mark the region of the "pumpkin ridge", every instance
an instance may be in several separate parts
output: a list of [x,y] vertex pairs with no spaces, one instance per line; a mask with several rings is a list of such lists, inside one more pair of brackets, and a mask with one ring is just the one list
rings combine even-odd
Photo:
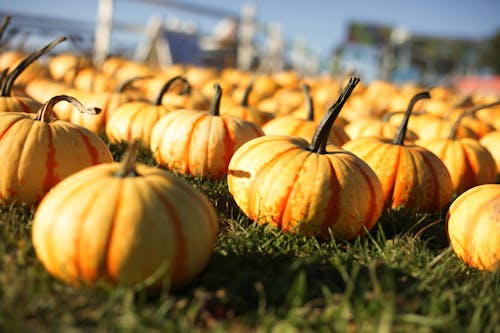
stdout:
[[[181,172],[185,172],[186,169],[189,174],[190,172],[191,176],[196,174],[196,170],[193,170],[190,162],[191,158],[191,146],[193,133],[195,132],[196,128],[203,119],[204,118],[206,114],[200,113],[201,114],[195,116],[198,118],[191,123],[191,127],[189,128],[188,133],[184,134],[187,138],[186,142],[183,156],[185,156],[185,170],[181,170],[183,171]],[[179,126],[178,129],[182,129],[182,126]]]
[[[322,222],[320,226],[320,233],[321,235],[324,231],[334,227],[337,222],[340,215],[341,199],[339,195],[339,192],[335,190],[340,188],[340,183],[338,180],[336,172],[331,160],[328,158],[327,164],[330,171],[329,173],[330,177],[328,182],[329,188],[330,197],[328,201],[327,208],[325,213],[325,217]],[[329,156],[328,154],[324,156]]]
[[[435,187],[439,187],[440,180],[437,176],[433,167],[432,168],[433,163],[429,160],[429,156],[427,156],[428,152],[424,152],[420,154],[427,170],[426,174],[428,177],[426,178],[431,180],[430,183],[433,189],[428,192],[432,193],[432,200],[427,202],[431,204],[432,210],[440,209],[439,208],[441,205],[441,199],[439,196],[439,190]],[[436,155],[437,160],[438,159]],[[434,153],[429,153],[432,154]]]
[[47,134],[48,143],[47,150],[47,159],[45,163],[46,172],[41,182],[42,186],[42,193],[47,193],[53,185],[54,185],[61,180],[56,176],[55,171],[58,165],[57,161],[55,158],[56,151],[55,150],[55,146],[53,140],[53,135],[51,126],[47,126],[48,131]]
[[91,163],[93,165],[97,164],[99,161],[98,155],[99,156],[97,149],[95,147],[91,145],[89,138],[77,127],[75,127],[76,131],[80,136],[83,142],[87,152],[90,157]]
[[[249,212],[254,214],[251,214],[251,219],[257,219],[260,215],[260,209],[254,212],[255,204],[255,199],[256,201],[255,195],[257,192],[256,188],[261,182],[256,180],[268,175],[267,168],[273,166],[276,162],[280,162],[281,157],[297,147],[293,146],[279,153],[274,155],[272,159],[270,159],[267,163],[262,165],[259,170],[256,170],[251,186],[248,186],[247,190],[248,204]],[[265,198],[262,195],[260,199]],[[259,208],[261,203],[259,202]]]
[[[301,222],[299,221],[292,221],[289,217],[283,221],[285,216],[285,212],[288,212],[288,208],[289,200],[294,188],[297,183],[297,180],[301,174],[301,170],[303,170],[303,165],[304,163],[310,155],[309,153],[307,156],[302,156],[303,154],[298,153],[294,158],[300,158],[303,160],[301,164],[297,170],[289,188],[287,193],[284,196],[282,205],[283,209],[281,209],[280,214],[277,218],[278,228],[288,232],[289,225],[295,222]],[[285,227],[282,222],[287,222]],[[295,227],[299,226],[296,223],[294,226]]]
[[[225,134],[224,133],[223,146],[225,149],[225,154],[223,158],[224,164],[225,166],[226,164],[225,173],[227,173],[227,167],[231,158],[234,153],[236,149],[236,138],[230,134],[232,134],[232,133],[229,128],[227,121],[231,121],[225,117],[221,116],[220,119],[221,119]],[[228,150],[227,147],[231,147]]]
[[171,219],[171,220],[175,235],[174,238],[176,240],[175,245],[175,250],[174,259],[171,264],[170,269],[172,273],[172,282],[182,281],[182,276],[185,272],[185,264],[187,256],[186,241],[181,224],[182,224],[174,208],[164,195],[162,191],[156,187],[155,183],[151,183],[151,189],[157,194],[158,198],[162,203],[166,209],[167,213]]
[[[402,187],[401,183],[407,183],[408,181],[406,172],[407,168],[402,169],[401,164],[402,155],[404,154],[406,159],[408,156],[410,161],[413,162],[413,157],[407,150],[403,150],[403,146],[399,145],[395,145],[398,150],[398,155],[396,169],[394,175],[394,180],[392,183],[393,185],[391,193],[391,197],[388,197],[388,208],[395,208],[399,206],[403,202],[406,200],[400,200],[401,195],[405,195],[407,198],[410,197],[408,192]],[[402,175],[404,177],[403,181],[399,181],[399,179]],[[415,182],[414,178],[411,187],[413,187]],[[411,203],[407,202],[407,205],[411,205]],[[394,205],[396,201],[396,207]]]
[[[115,228],[117,223],[117,216],[119,209],[118,209],[123,199],[124,189],[123,191],[124,185],[123,179],[119,178],[118,184],[119,194],[117,195],[114,209],[112,218],[111,219],[111,223],[107,234],[108,234],[107,240],[102,252],[104,257],[101,261],[100,267],[97,268],[98,272],[97,271],[98,276],[103,274],[110,279],[115,282],[120,282],[115,280],[119,273],[119,272],[112,272],[110,265],[110,254],[111,254],[110,250],[114,233]],[[116,273],[116,277],[114,274],[112,273]]]
[[460,179],[460,183],[458,184],[457,191],[462,192],[471,187],[474,186],[475,181],[476,177],[481,174],[474,167],[474,163],[472,163],[468,149],[459,141],[459,145],[462,150],[464,158],[464,168],[465,166],[464,175]]
[[0,132],[0,140],[4,139],[3,138],[11,128],[15,125],[20,121],[24,120],[25,118],[24,116],[20,115],[19,119],[17,119],[7,126],[1,134]]
[[[392,207],[392,206],[397,179],[402,151],[402,150],[401,146],[394,146],[398,148],[398,153],[396,159],[395,167],[392,171],[391,176],[388,181],[391,185],[390,189],[387,192],[387,194],[384,194],[385,200],[388,208]],[[393,148],[392,144],[389,148]]]
[[[363,225],[365,226],[367,230],[370,230],[377,221],[374,218],[374,214],[377,210],[375,209],[376,207],[375,203],[376,193],[370,178],[363,168],[357,162],[353,164],[358,170],[363,177],[367,185],[370,194],[368,198],[368,203],[367,216],[365,216]],[[362,227],[358,231],[358,236],[363,234],[365,231]]]

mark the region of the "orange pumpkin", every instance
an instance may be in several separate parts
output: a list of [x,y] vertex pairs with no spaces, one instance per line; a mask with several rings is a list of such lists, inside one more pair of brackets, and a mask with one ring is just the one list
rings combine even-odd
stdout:
[[429,92],[421,92],[411,99],[402,122],[393,141],[384,138],[370,137],[352,140],[346,143],[343,148],[355,154],[368,163],[378,176],[382,184],[386,207],[393,209],[402,207],[405,209],[423,212],[437,212],[444,208],[451,198],[452,192],[452,184],[450,175],[444,163],[429,150],[410,142],[404,143],[405,134],[412,109],[417,101],[424,98],[430,98]]
[[342,91],[337,102],[330,108],[318,127],[311,144],[303,138],[287,136],[268,135],[251,140],[240,147],[231,159],[227,178],[229,191],[242,211],[258,224],[269,224],[287,232],[327,238],[332,235],[337,238],[351,239],[363,234],[374,226],[381,214],[383,206],[383,194],[380,182],[375,174],[367,164],[353,154],[336,146],[327,144],[328,134],[343,105],[359,81],[355,76]]
[[157,162],[176,172],[190,175],[216,179],[226,177],[229,161],[236,150],[243,144],[248,141],[264,134],[259,126],[254,123],[237,117],[220,114],[220,101],[223,89],[215,83],[215,93],[209,111],[185,110],[174,111],[162,117],[157,123],[152,130],[150,147]]
[[492,271],[498,268],[500,263],[500,189],[500,184],[484,184],[472,188],[461,194],[450,206],[446,219],[448,237],[452,248],[456,255],[463,260],[466,264],[481,270],[488,270]]
[[86,108],[74,98],[62,95],[54,97],[44,104],[37,114],[20,112],[0,113],[0,156],[3,156],[2,167],[0,174],[0,202],[7,203],[25,203],[29,205],[36,203],[57,183],[68,176],[86,167],[101,163],[114,161],[111,153],[102,139],[86,129],[68,122],[51,119],[52,108],[57,103],[64,100],[70,102],[84,112],[97,113],[98,109]]
[[133,145],[123,163],[109,163],[87,168],[65,179],[50,191],[37,208],[33,221],[32,238],[36,255],[51,275],[67,283],[77,286],[84,285],[93,286],[99,281],[106,281],[116,285],[134,285],[142,282],[153,287],[171,286],[175,288],[190,282],[208,263],[212,255],[217,233],[217,221],[215,209],[201,192],[182,179],[162,169],[135,163],[137,145]]
[[423,140],[417,140],[416,144],[420,145],[433,152],[437,157],[441,159],[446,166],[450,174],[452,182],[453,193],[460,194],[472,187],[483,184],[492,183],[496,182],[496,165],[492,155],[486,148],[482,146],[478,140],[470,138],[457,138],[457,132],[461,122],[464,120],[467,113],[463,113],[455,122],[453,125],[448,138],[443,139]]
[[500,176],[500,130],[496,130],[491,132],[490,132],[481,138],[479,142],[483,146],[490,152],[495,161],[497,169],[497,176]]

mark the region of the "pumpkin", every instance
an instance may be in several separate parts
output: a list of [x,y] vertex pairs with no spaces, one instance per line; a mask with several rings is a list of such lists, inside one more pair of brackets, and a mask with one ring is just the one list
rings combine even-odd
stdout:
[[[356,119],[345,125],[344,129],[346,133],[350,139],[358,139],[356,138],[375,136],[387,138],[392,138],[396,135],[398,127],[392,124],[388,121],[394,113],[387,113],[384,117],[380,118],[371,117],[367,117]],[[418,135],[408,128],[405,137],[407,140],[414,141],[418,139]]]
[[66,40],[66,37],[61,37],[33,52],[22,60],[4,79],[0,87],[0,112],[36,112],[41,107],[40,103],[29,97],[22,97],[12,96],[12,89],[17,78],[36,60],[48,52],[61,42]]
[[[301,119],[294,116],[279,116],[269,121],[261,127],[266,135],[288,135],[301,137],[309,141],[311,141],[317,129],[317,123],[315,119],[315,112],[313,100],[309,92],[309,85],[304,83],[303,88],[304,93],[306,96],[305,100],[308,113],[307,119]],[[331,127],[331,131],[329,134],[328,139],[330,143],[340,146],[350,140],[348,135],[347,135],[342,127],[333,124]]]
[[37,208],[33,219],[32,234],[33,247],[38,258],[51,275],[69,284],[77,286],[93,286],[99,281],[106,281],[115,285],[133,285],[144,283],[152,287],[161,287],[167,283],[176,288],[190,282],[208,263],[214,248],[217,232],[217,220],[215,210],[206,197],[198,190],[182,179],[162,169],[135,163],[137,144],[132,144],[122,163],[107,163],[85,169],[65,179],[50,191]]
[[333,145],[328,145],[328,134],[343,105],[359,81],[358,77],[353,77],[342,91],[336,103],[331,106],[319,125],[311,143],[303,138],[290,136],[268,135],[248,141],[237,150],[230,161],[227,179],[229,190],[240,209],[257,224],[268,224],[286,232],[325,238],[332,236],[336,238],[351,239],[363,234],[374,226],[380,217],[383,207],[383,193],[381,185],[376,175],[366,163],[352,153]]
[[500,130],[497,130],[490,132],[481,138],[479,142],[484,147],[490,152],[494,160],[495,160],[497,172],[497,176],[500,176]]
[[463,193],[454,200],[450,207],[446,217],[447,232],[450,244],[455,254],[467,264],[478,269],[492,271],[499,267],[500,257],[500,184],[482,184],[474,187]]
[[464,112],[455,122],[452,127],[448,138],[443,139],[417,140],[416,144],[424,147],[432,152],[444,162],[451,176],[453,191],[454,194],[459,194],[475,186],[483,184],[492,183],[496,182],[496,166],[494,158],[488,150],[480,144],[478,140],[470,138],[457,138],[457,133],[460,123],[466,119],[467,112]]
[[386,208],[393,209],[402,208],[408,210],[414,210],[422,212],[437,212],[443,209],[451,199],[452,191],[452,183],[450,175],[444,163],[430,151],[413,143],[404,141],[409,119],[414,106],[419,99],[430,98],[429,92],[420,92],[411,99],[394,140],[377,137],[369,137],[352,140],[346,143],[343,148],[355,154],[369,164],[381,181],[383,189]]
[[149,146],[151,133],[153,127],[160,118],[171,111],[175,110],[175,107],[162,104],[163,94],[168,91],[174,82],[180,79],[180,77],[174,77],[166,82],[160,91],[154,104],[143,101],[133,101],[123,104],[115,110],[108,120],[105,125],[105,133],[111,143],[129,142],[135,139],[141,140],[145,146]]
[[63,121],[51,119],[53,106],[60,101],[70,102],[84,112],[97,113],[99,109],[85,107],[73,97],[61,95],[52,98],[44,104],[37,114],[20,112],[0,113],[0,156],[3,156],[2,167],[0,174],[0,202],[7,203],[25,203],[29,205],[37,203],[53,186],[66,177],[86,167],[102,163],[114,161],[111,153],[103,140],[83,127]]
[[243,144],[248,141],[264,134],[260,127],[254,123],[237,117],[220,114],[220,101],[223,90],[218,84],[214,84],[215,91],[209,111],[187,110],[180,110],[174,111],[164,116],[157,122],[152,131],[150,148],[156,161],[160,164],[176,172],[189,175],[215,179],[226,177],[229,161],[236,150]]

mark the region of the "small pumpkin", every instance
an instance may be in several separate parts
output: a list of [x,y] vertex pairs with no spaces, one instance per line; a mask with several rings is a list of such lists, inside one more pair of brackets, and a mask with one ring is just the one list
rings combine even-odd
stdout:
[[227,179],[229,191],[242,211],[258,224],[269,224],[285,232],[328,238],[332,235],[336,238],[351,239],[363,234],[374,226],[382,213],[383,205],[383,191],[379,180],[371,168],[363,161],[352,153],[333,145],[328,145],[328,134],[342,107],[360,80],[354,76],[342,91],[336,103],[332,105],[319,125],[311,143],[303,138],[290,136],[268,135],[248,141],[237,150],[230,161]]
[[33,52],[19,62],[19,64],[4,78],[0,87],[0,112],[36,112],[41,106],[41,104],[32,98],[28,97],[18,97],[12,95],[12,90],[16,81],[21,74],[40,57],[48,52],[60,43],[66,40],[66,37],[61,37]]
[[452,183],[450,175],[443,162],[429,150],[410,142],[404,142],[406,131],[412,110],[416,102],[421,99],[430,98],[429,93],[425,91],[417,94],[411,99],[394,140],[377,137],[369,137],[352,140],[346,143],[343,148],[355,154],[365,161],[376,173],[382,184],[386,208],[392,209],[401,208],[414,210],[422,212],[437,212],[443,209],[450,200],[452,193]]
[[461,116],[456,119],[452,127],[448,138],[443,139],[421,140],[417,140],[416,143],[432,152],[443,161],[449,171],[452,181],[453,193],[457,195],[475,186],[483,184],[492,183],[496,182],[496,166],[494,158],[488,150],[480,144],[478,140],[470,138],[457,138],[457,132],[460,125],[466,118],[468,112],[464,112]]
[[25,203],[29,205],[37,203],[53,186],[66,177],[86,167],[102,163],[113,161],[113,157],[107,146],[101,138],[84,128],[67,122],[51,118],[52,110],[55,104],[61,101],[67,101],[79,108],[83,112],[98,113],[100,109],[86,108],[78,101],[70,96],[60,95],[52,98],[44,104],[37,114],[20,112],[0,113],[0,156],[4,157],[0,174],[0,202],[7,203]]
[[468,265],[481,270],[488,270],[492,271],[498,268],[500,264],[500,190],[500,184],[482,184],[474,187],[466,191],[457,197],[450,206],[446,218],[447,231],[450,244],[455,254],[460,258]]
[[143,282],[153,287],[161,287],[166,283],[175,288],[185,285],[204,269],[212,255],[217,235],[217,219],[215,210],[204,194],[179,177],[158,168],[135,163],[138,141],[130,146],[127,154],[121,163],[107,163],[85,169],[65,179],[50,191],[37,208],[33,221],[32,238],[36,255],[51,275],[69,284],[77,286],[93,286],[99,281],[106,281],[115,285],[135,285]]
[[111,143],[130,142],[135,139],[139,139],[145,146],[149,146],[150,142],[151,132],[157,121],[163,116],[177,108],[175,107],[162,104],[163,95],[168,91],[174,82],[181,78],[177,76],[167,81],[160,91],[154,104],[143,101],[133,101],[123,104],[114,111],[105,124],[105,133]]
[[152,131],[150,148],[157,162],[178,173],[215,179],[226,177],[229,161],[236,150],[243,144],[248,141],[264,134],[260,127],[254,123],[234,116],[220,114],[220,101],[222,94],[222,89],[219,85],[214,84],[215,91],[209,111],[187,110],[176,110],[164,116],[157,122]]
[[500,176],[500,130],[497,130],[490,132],[481,138],[479,142],[483,146],[490,152],[494,159],[496,164],[497,172],[497,176]]

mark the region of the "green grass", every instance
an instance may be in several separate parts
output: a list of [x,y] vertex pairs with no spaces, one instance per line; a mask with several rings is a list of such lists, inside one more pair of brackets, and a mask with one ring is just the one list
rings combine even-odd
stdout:
[[[74,288],[57,281],[48,274],[35,256],[30,237],[34,209],[13,206],[0,208],[0,332],[287,332],[500,332],[500,272],[481,272],[465,266],[448,247],[443,215],[424,215],[394,211],[386,212],[377,225],[368,235],[350,242],[308,238],[281,233],[270,227],[255,225],[241,213],[228,192],[226,181],[212,182],[197,178],[183,177],[208,195],[219,215],[220,230],[215,252],[207,269],[183,290],[154,292],[142,287],[112,287],[104,283],[92,288]],[[156,165],[146,149],[139,152],[140,161],[150,165]],[[124,145],[112,145],[115,159],[119,159],[124,149]]]

